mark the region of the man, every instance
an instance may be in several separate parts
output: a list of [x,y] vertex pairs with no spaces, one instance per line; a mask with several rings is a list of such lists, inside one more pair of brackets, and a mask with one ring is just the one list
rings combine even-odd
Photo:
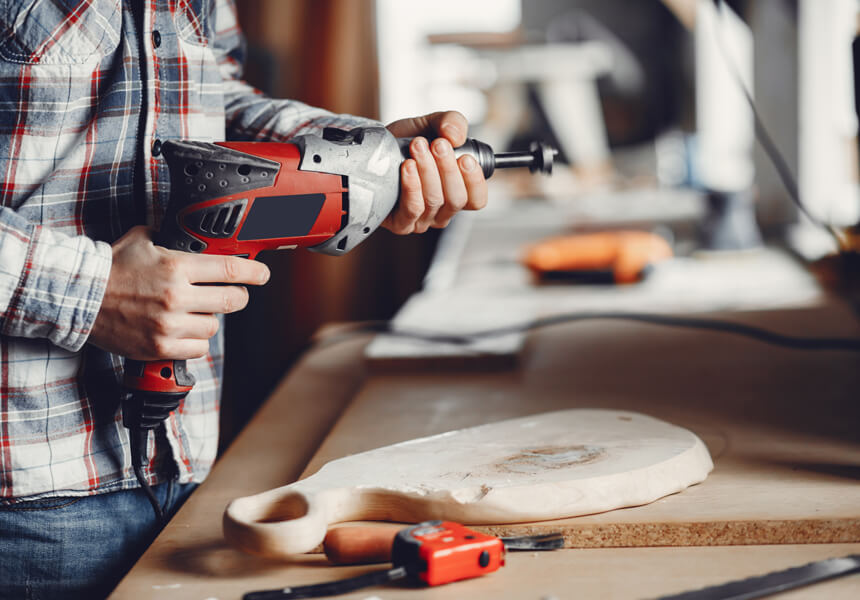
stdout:
[[[47,1],[0,2],[0,171],[0,575],[0,598],[98,597],[107,593],[158,531],[154,516],[131,470],[128,435],[120,411],[123,359],[186,359],[198,385],[166,423],[165,434],[149,442],[149,462],[143,473],[168,512],[172,512],[207,474],[215,458],[222,349],[218,315],[242,309],[248,301],[244,285],[263,285],[269,276],[264,264],[238,258],[175,253],[152,245],[149,226],[159,226],[169,192],[168,175],[160,149],[163,140],[174,138],[205,140],[284,140],[328,126],[352,127],[369,121],[264,97],[241,80],[242,44],[232,0],[129,0]],[[451,148],[465,141],[467,124],[459,113],[439,113],[390,124],[396,136],[417,136],[401,169],[401,203],[384,225],[400,234],[445,226],[457,210],[481,208],[487,201],[486,183],[473,158],[455,159]]]

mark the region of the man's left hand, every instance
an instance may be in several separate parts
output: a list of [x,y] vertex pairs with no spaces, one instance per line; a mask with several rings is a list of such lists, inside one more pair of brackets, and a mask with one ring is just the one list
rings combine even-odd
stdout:
[[398,234],[423,233],[431,227],[440,228],[447,226],[453,216],[461,210],[475,210],[483,208],[487,202],[487,185],[480,167],[473,157],[465,155],[456,160],[453,149],[463,144],[467,140],[468,122],[460,112],[448,111],[395,121],[386,127],[397,137],[414,137],[410,145],[411,158],[404,161],[401,166],[401,184],[400,199],[395,209],[381,225]]

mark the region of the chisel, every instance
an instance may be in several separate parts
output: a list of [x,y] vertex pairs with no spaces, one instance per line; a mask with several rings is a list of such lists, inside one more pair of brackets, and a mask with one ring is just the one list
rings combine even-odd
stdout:
[[[378,526],[346,526],[333,529],[328,532],[323,543],[325,555],[332,563],[340,565],[359,564],[368,564],[390,562],[394,539],[402,527],[386,525]],[[500,538],[506,551],[535,551],[559,549],[563,547],[564,541],[562,533],[551,533],[541,535]]]

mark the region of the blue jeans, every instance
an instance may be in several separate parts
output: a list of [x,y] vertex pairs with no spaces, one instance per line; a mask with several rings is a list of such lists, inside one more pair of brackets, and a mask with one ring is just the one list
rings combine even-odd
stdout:
[[[0,507],[0,600],[39,600],[56,598],[71,599],[98,599],[107,596],[156,536],[160,528],[151,506],[141,489],[132,489],[79,498],[70,497],[24,502]],[[167,515],[172,516],[194,489],[197,484],[179,484],[171,481],[152,488]]]

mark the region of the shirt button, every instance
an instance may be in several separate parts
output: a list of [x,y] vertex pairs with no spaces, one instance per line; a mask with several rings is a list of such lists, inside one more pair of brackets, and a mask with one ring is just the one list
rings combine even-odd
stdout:
[[155,29],[152,33],[152,42],[154,47],[156,48],[160,47],[161,43],[161,35],[159,31]]
[[151,153],[153,157],[160,156],[162,147],[162,142],[157,138],[153,143],[151,149]]

